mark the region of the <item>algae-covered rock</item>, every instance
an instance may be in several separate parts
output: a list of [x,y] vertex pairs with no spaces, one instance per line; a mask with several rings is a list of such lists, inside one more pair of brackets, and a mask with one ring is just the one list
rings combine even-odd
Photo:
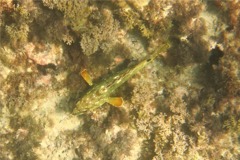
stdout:
[[[230,1],[172,0],[111,0],[107,1],[91,0],[0,0],[0,156],[0,160],[36,160],[59,160],[72,159],[76,160],[97,159],[131,160],[196,159],[238,159],[240,154],[239,148],[240,112],[240,69],[239,15],[240,3],[235,0]],[[90,87],[79,74],[84,69],[88,70],[89,77],[93,79],[93,87],[100,86],[98,82],[102,81],[101,87],[94,97],[103,94],[106,77],[112,77],[112,85],[121,82],[115,74],[120,71],[133,66],[143,59],[149,64],[116,90],[111,97],[121,97],[124,101],[123,106],[115,107],[107,103],[93,111],[82,115],[73,115],[72,112],[78,102],[87,92]],[[148,58],[154,50],[165,44],[169,46],[168,50],[159,54],[153,62]],[[129,74],[131,70],[127,70],[124,74]]]

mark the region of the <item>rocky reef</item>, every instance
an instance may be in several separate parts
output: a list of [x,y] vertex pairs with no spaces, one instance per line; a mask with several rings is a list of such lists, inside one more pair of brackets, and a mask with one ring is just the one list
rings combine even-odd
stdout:
[[[0,160],[70,160],[125,160],[170,160],[177,159],[205,160],[220,159],[232,160],[240,158],[240,8],[240,2],[236,0],[227,1],[213,0],[106,0],[0,0],[0,155]],[[80,97],[90,88],[79,74],[81,70],[86,68],[96,83],[108,75],[137,63],[146,57],[156,48],[163,44],[171,45],[166,53],[160,53],[159,57],[116,90],[113,96],[122,96],[125,103],[120,107],[114,107],[107,103],[90,113],[77,116],[71,113]]]

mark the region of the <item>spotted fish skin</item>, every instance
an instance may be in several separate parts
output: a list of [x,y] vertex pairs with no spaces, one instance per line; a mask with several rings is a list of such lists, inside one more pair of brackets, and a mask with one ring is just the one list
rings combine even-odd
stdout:
[[90,112],[106,103],[108,100],[111,94],[120,86],[148,64],[152,62],[159,54],[161,52],[162,52],[166,51],[169,47],[170,46],[166,44],[162,46],[161,46],[156,50],[147,58],[135,65],[118,72],[110,77],[106,79],[103,79],[100,83],[96,84],[93,84],[92,88],[77,102],[76,106],[73,111],[73,114],[78,115],[79,115]]

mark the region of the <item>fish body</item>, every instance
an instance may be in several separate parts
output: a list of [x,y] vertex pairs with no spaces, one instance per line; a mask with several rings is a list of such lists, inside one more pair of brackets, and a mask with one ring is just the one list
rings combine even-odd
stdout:
[[73,111],[73,114],[78,115],[93,111],[95,109],[101,106],[105,103],[110,101],[109,100],[111,99],[110,95],[120,86],[148,64],[154,60],[159,54],[161,52],[166,51],[166,49],[170,46],[166,45],[163,45],[156,50],[147,58],[141,61],[137,64],[133,66],[127,68],[121,71],[120,71],[106,79],[103,79],[100,83],[96,84],[93,84],[91,89],[77,102],[76,106]]

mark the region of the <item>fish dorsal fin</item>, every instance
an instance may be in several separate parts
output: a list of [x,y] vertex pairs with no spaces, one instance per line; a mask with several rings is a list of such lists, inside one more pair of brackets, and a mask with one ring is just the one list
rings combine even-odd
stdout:
[[109,97],[107,101],[108,103],[116,107],[120,107],[123,103],[123,98],[121,97]]
[[91,86],[93,85],[92,79],[90,75],[89,74],[85,68],[84,71],[83,69],[80,73],[84,80]]

